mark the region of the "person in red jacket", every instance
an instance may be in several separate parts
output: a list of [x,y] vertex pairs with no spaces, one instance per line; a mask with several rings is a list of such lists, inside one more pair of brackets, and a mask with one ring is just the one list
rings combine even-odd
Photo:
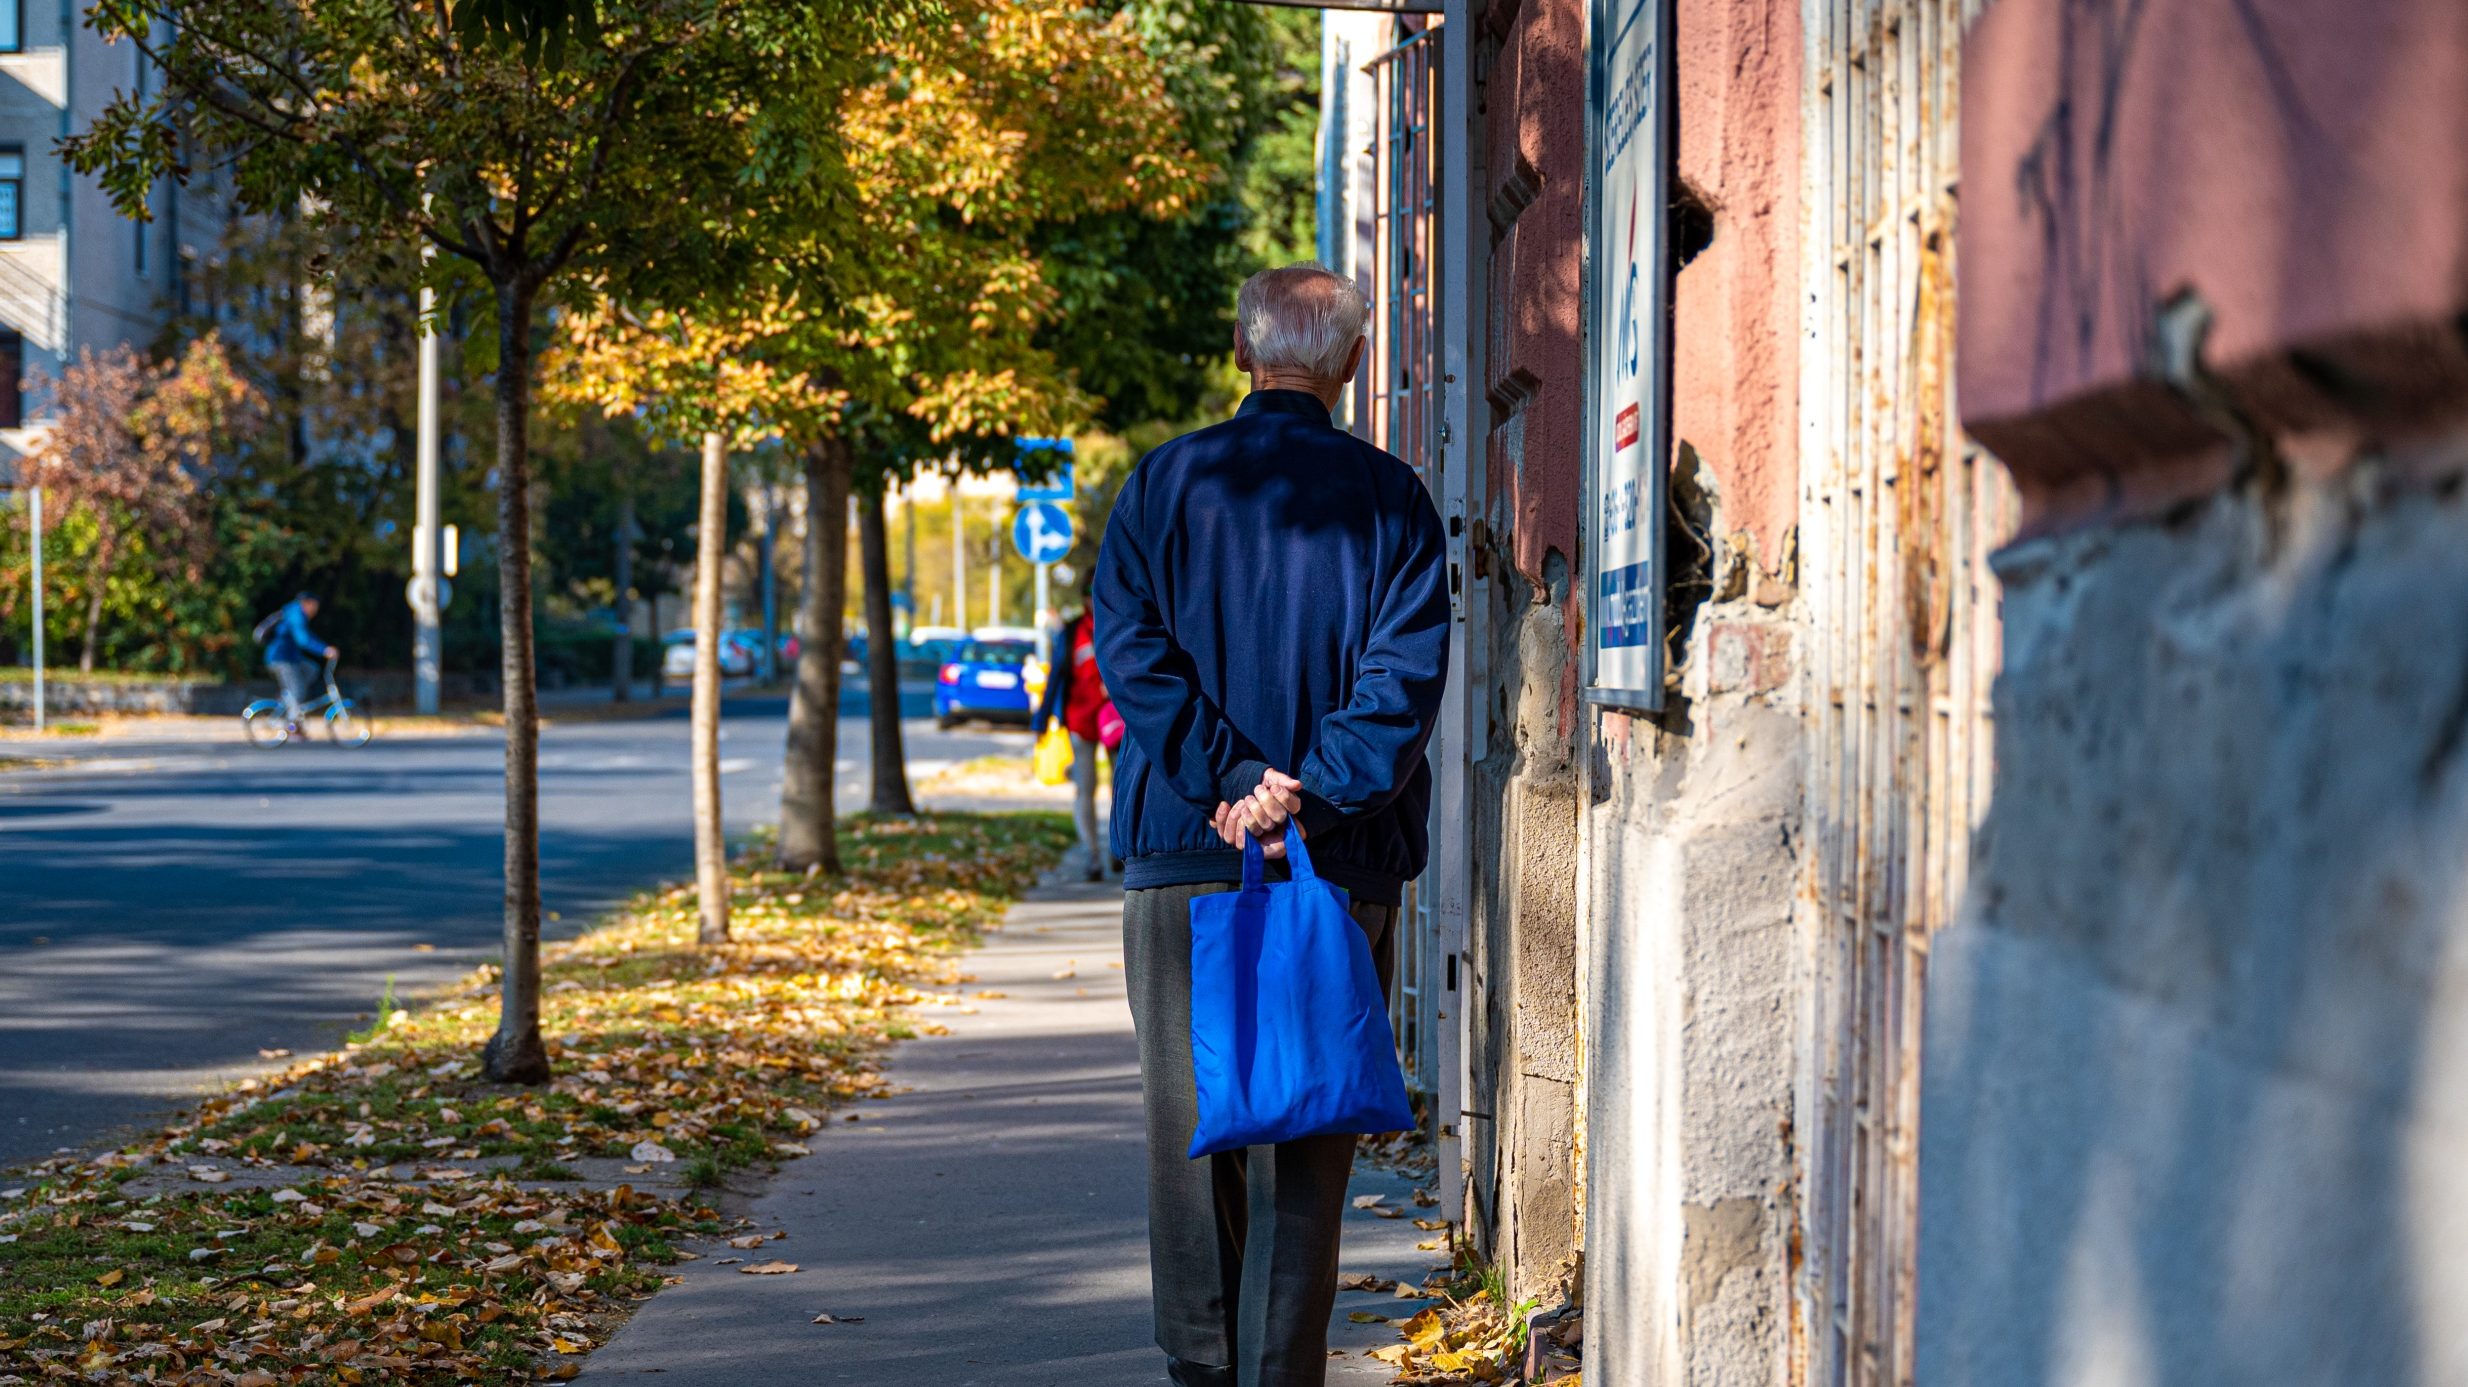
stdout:
[[1103,881],[1109,854],[1098,836],[1096,818],[1097,752],[1119,744],[1122,723],[1114,713],[1096,662],[1093,615],[1086,604],[1084,583],[1082,612],[1063,624],[1054,641],[1052,665],[1032,728],[1039,737],[1058,718],[1070,737],[1073,753],[1074,823],[1080,843],[1088,855],[1086,881]]

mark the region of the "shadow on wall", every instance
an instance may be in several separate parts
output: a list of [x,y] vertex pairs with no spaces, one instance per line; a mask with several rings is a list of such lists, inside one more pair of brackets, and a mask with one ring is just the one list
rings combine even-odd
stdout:
[[1918,1381],[1940,1387],[2295,1385],[2403,1387],[2468,1381],[2468,792],[2468,514],[2457,486],[2412,491],[2374,463],[2290,496],[2276,553],[2263,509],[2248,495],[2217,499],[2181,522],[2029,543],[2004,554],[2006,665],[1996,693],[1997,797],[1978,841],[1966,917],[1937,939],[1929,995],[1923,1119]]

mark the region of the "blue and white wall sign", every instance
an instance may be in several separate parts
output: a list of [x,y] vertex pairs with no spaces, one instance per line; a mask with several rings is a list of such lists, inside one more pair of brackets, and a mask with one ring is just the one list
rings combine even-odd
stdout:
[[1591,145],[1589,445],[1586,549],[1589,701],[1655,711],[1663,704],[1663,597],[1666,580],[1662,542],[1667,457],[1668,257],[1665,242],[1669,196],[1668,0],[1596,0],[1596,34],[1609,36],[1591,51]]

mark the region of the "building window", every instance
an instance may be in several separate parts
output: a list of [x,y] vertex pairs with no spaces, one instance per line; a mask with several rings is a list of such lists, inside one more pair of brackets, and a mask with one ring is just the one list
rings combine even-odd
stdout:
[[[16,240],[22,237],[22,205],[25,182],[25,158],[22,146],[0,146],[0,240]],[[0,0],[0,10],[5,8],[7,0]]]
[[23,51],[23,0],[0,0],[0,52],[14,53]]
[[23,338],[15,329],[0,328],[0,429],[14,429],[22,426]]

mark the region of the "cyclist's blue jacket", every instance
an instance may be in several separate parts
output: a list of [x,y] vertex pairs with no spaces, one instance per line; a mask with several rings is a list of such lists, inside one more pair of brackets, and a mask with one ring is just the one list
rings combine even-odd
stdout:
[[1319,873],[1366,903],[1393,904],[1426,863],[1430,776],[1424,756],[1445,680],[1450,621],[1442,527],[1422,481],[1397,458],[1332,426],[1329,411],[1311,394],[1273,389],[1250,394],[1232,419],[1173,440],[1144,457],[1112,508],[1092,588],[1099,670],[1128,731],[1115,772],[1111,840],[1129,889],[1238,880],[1241,860],[1210,827],[1216,805],[1252,792],[1270,766],[1304,782],[1303,823]]
[[268,662],[317,662],[323,659],[327,644],[309,628],[308,619],[299,602],[295,600],[285,605],[266,645],[265,655]]

